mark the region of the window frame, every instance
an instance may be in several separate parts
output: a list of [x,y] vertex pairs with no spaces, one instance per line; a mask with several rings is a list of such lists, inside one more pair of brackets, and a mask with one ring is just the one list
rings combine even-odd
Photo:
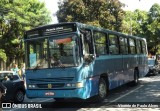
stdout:
[[[136,46],[135,39],[133,38],[129,38],[129,42],[128,40],[129,46],[129,50],[130,50],[129,54],[134,54],[132,55],[136,54]],[[133,45],[132,47],[131,44],[131,40],[132,40],[134,44]],[[132,52],[131,48],[135,49],[134,50],[134,52]]]
[[141,54],[141,44],[139,39],[137,39],[136,42],[136,48],[137,54]]
[[142,54],[147,54],[146,48],[146,44],[144,40],[141,41],[141,46]]
[[[115,34],[111,33],[109,33],[108,36],[108,40],[109,44],[108,42],[109,48],[109,54],[113,55],[117,55],[120,54],[120,49],[119,40],[119,36]],[[116,49],[117,47],[117,51],[116,52],[118,53],[111,53],[110,50],[111,46],[116,46],[114,48]],[[117,43],[113,43],[109,42],[112,41],[110,39],[112,36],[117,39],[115,39],[116,41],[115,42]]]
[[[100,31],[93,30],[93,34],[94,42],[95,50],[96,54],[100,55],[104,55],[108,54],[109,50],[108,52],[108,40],[107,33]],[[96,39],[95,34],[98,33],[103,34],[103,38],[104,36],[105,38],[105,39],[104,43],[100,43],[96,42]],[[104,53],[105,54],[102,54],[98,53],[97,49],[97,45],[104,45],[105,50]],[[102,37],[102,36],[100,37],[101,39]]]
[[[119,42],[120,54],[127,55],[129,53],[128,48],[128,42],[127,38],[123,36],[119,36]],[[125,51],[123,52],[122,53],[121,47],[123,46]],[[123,44],[121,44],[120,39],[123,38]]]

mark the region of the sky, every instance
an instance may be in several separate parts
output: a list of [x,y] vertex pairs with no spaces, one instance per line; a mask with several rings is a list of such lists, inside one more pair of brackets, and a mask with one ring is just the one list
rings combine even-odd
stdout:
[[[136,9],[145,10],[145,11],[149,11],[149,10],[154,3],[156,3],[160,4],[160,0],[118,0],[121,2],[127,5],[126,6],[125,8],[124,6],[124,10],[128,10],[133,11]],[[51,14],[52,20],[51,24],[53,23],[57,23],[58,21],[57,22],[57,17],[55,16],[53,16],[58,9],[58,7],[57,2],[61,0],[41,0],[39,1],[44,1],[48,10],[50,11],[52,15]]]

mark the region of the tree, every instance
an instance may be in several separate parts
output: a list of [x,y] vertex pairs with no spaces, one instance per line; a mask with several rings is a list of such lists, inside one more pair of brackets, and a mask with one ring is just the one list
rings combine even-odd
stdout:
[[99,26],[112,30],[121,31],[121,27],[123,18],[124,12],[121,7],[125,6],[117,0],[77,0],[65,0],[61,2],[59,2],[58,7],[59,5],[59,10],[56,14],[59,21],[60,22],[80,22],[93,25]]
[[[156,53],[160,48],[160,20],[160,5],[158,4],[154,4],[151,8],[149,12],[138,10],[138,9],[133,12],[129,11],[124,12],[122,8],[125,5],[121,3],[120,4],[119,0],[69,0],[64,0],[61,2],[59,2],[59,10],[56,14],[58,18],[59,22],[80,22],[93,25],[98,26],[112,30],[119,31],[124,33],[146,38],[148,43],[148,48],[149,52],[153,52],[153,54],[157,54]],[[160,54],[160,50],[158,53]]]
[[0,60],[6,61],[7,59],[7,57],[5,51],[2,49],[0,49]]
[[123,22],[123,32],[127,34],[134,35],[142,37],[145,37],[144,27],[144,23],[145,25],[147,22],[147,17],[148,19],[147,13],[146,11],[142,11],[137,9],[133,12],[129,11],[126,11],[125,18]]
[[160,44],[159,46],[160,42],[160,5],[156,3],[156,4],[153,5],[150,9],[148,13],[148,24],[146,26],[147,31],[146,32],[147,36],[148,44],[149,51],[153,54],[157,54],[156,53],[160,54],[160,50],[159,53],[158,51],[160,48]]
[[22,40],[24,35],[24,31],[27,30],[31,29],[31,28],[46,24],[51,20],[51,18],[47,9],[46,8],[44,3],[37,0],[1,0],[0,3],[1,10],[0,13],[1,13],[0,24],[2,31],[1,29],[0,44],[0,49],[3,49],[6,54],[8,63],[12,62],[13,59],[17,58],[21,58],[24,56],[24,52]]

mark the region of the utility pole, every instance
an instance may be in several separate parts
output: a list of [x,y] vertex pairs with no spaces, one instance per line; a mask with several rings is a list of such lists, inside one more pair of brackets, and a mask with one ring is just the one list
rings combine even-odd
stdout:
[[[130,24],[129,22],[130,31],[130,35],[132,35],[132,14],[130,14],[129,20]],[[127,7],[128,7],[128,5],[124,5]]]
[[132,14],[130,17],[130,35],[132,35]]

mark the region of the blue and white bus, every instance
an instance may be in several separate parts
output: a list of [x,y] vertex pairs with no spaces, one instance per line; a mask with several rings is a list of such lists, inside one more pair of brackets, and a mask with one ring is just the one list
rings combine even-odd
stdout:
[[70,23],[61,23],[43,26],[35,28],[26,32],[25,35],[25,51],[26,55],[25,59],[26,63],[26,83],[27,87],[26,94],[28,98],[53,98],[58,101],[67,98],[74,98],[87,99],[92,97],[96,99],[94,100],[100,101],[104,100],[109,90],[113,89],[126,83],[131,82],[134,84],[138,84],[138,78],[142,77],[146,75],[148,71],[147,50],[147,44],[145,39],[139,37],[127,35],[117,32],[84,24],[75,22]]

